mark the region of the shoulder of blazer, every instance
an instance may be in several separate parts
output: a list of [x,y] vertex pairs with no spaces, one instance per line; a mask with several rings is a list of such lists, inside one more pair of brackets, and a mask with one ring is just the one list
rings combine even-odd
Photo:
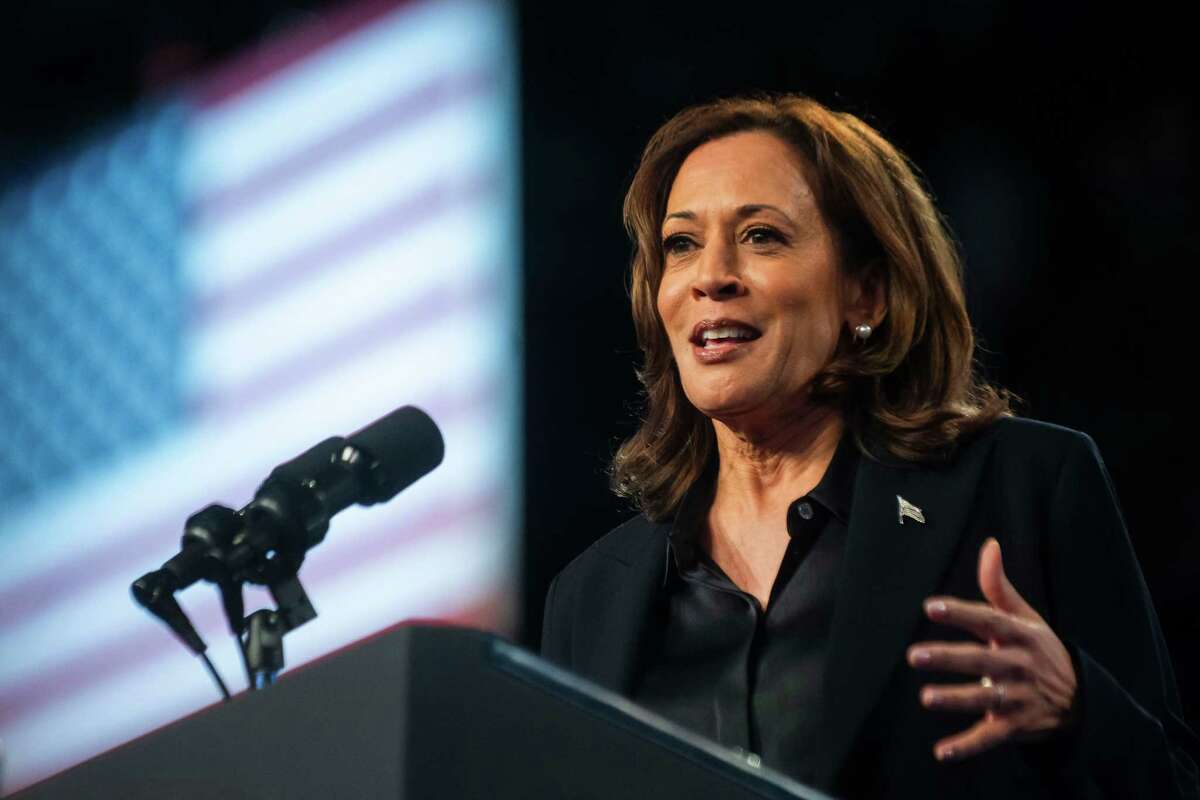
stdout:
[[655,557],[660,552],[665,556],[666,540],[671,527],[670,522],[655,523],[640,513],[609,531],[571,561],[560,573],[557,580],[571,583],[597,571],[603,571],[612,567],[614,562],[631,567],[649,557]]
[[609,532],[572,561],[555,579],[548,595],[542,650],[545,656],[606,687],[622,693],[630,692],[643,637],[647,630],[652,606],[665,570],[667,537],[671,523],[655,523],[639,515]]
[[993,457],[1003,462],[1017,462],[1032,465],[1043,464],[1052,469],[1059,467],[1067,456],[1073,452],[1086,451],[1098,457],[1098,452],[1094,441],[1085,433],[1051,423],[1020,417],[1009,417],[1000,419],[962,445],[959,457],[964,457],[974,448],[992,448]]
[[999,420],[988,429],[989,433],[1005,441],[1033,448],[1064,448],[1092,441],[1088,435],[1080,431],[1052,423],[1021,417],[1006,417]]

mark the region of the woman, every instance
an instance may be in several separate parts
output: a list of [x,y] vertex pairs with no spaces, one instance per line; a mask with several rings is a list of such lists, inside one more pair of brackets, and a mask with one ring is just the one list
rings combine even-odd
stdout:
[[647,396],[646,420],[614,459],[614,486],[643,512],[600,540],[554,579],[546,603],[543,653],[550,658],[762,763],[842,797],[1174,797],[1200,794],[1168,655],[1103,465],[1091,440],[1081,433],[1012,417],[1006,395],[977,377],[957,254],[943,223],[904,157],[864,122],[800,96],[725,100],[683,111],[653,135],[625,200],[625,221],[635,243],[631,291]]

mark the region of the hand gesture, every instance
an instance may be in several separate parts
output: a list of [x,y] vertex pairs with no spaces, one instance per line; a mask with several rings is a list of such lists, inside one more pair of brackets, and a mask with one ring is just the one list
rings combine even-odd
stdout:
[[980,551],[977,580],[987,602],[973,602],[951,597],[931,597],[925,601],[925,612],[932,621],[967,630],[981,642],[919,642],[908,650],[908,661],[914,668],[979,676],[977,681],[955,684],[928,684],[921,688],[920,701],[926,708],[983,715],[970,728],[934,744],[934,756],[942,761],[973,756],[1008,740],[1024,740],[1043,737],[1062,728],[1070,719],[1078,683],[1069,652],[1042,617],[1020,596],[1004,574],[1000,546],[996,539],[987,539]]

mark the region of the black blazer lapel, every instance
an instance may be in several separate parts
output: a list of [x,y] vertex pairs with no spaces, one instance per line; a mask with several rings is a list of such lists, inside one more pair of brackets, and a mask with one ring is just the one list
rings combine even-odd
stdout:
[[667,540],[670,524],[654,524],[640,517],[621,531],[622,536],[604,540],[597,544],[603,567],[594,572],[576,614],[575,624],[590,633],[576,638],[572,659],[575,670],[604,686],[627,696],[632,691],[640,659],[645,654],[647,634],[654,616],[665,573]]
[[[858,732],[883,691],[893,671],[904,662],[905,652],[921,616],[923,599],[936,592],[967,522],[972,500],[991,448],[990,438],[963,449],[952,464],[939,468],[890,465],[863,458],[856,481],[848,536],[830,637],[822,710],[823,750],[817,772],[821,785],[832,786],[845,763]],[[924,523],[907,517],[900,523],[898,497],[914,505],[924,517]]]

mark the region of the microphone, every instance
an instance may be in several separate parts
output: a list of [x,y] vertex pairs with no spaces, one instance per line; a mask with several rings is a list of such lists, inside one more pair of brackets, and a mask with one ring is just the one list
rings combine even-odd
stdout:
[[396,410],[346,438],[331,437],[292,460],[275,468],[256,492],[254,500],[239,512],[244,526],[234,538],[224,562],[234,580],[270,584],[296,573],[307,551],[324,540],[331,517],[353,504],[367,506],[387,501],[440,464],[444,454],[444,442],[435,422],[424,412],[409,405]]
[[347,437],[330,437],[293,459],[276,467],[259,487],[253,500],[236,513],[221,506],[211,505],[189,518],[179,553],[157,570],[138,578],[132,590],[137,601],[172,625],[173,611],[150,599],[182,590],[198,580],[249,582],[271,585],[296,574],[308,550],[323,541],[331,517],[353,504],[368,506],[388,500],[442,463],[444,442],[438,427],[423,410],[405,405]]

